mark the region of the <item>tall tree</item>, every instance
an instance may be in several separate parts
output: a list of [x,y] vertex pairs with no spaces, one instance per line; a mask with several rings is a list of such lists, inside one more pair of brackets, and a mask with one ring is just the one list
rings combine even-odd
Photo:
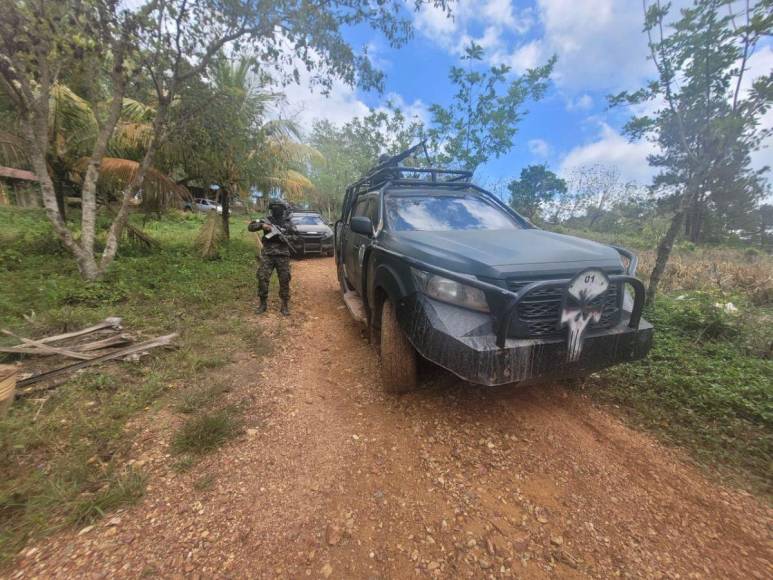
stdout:
[[770,105],[773,92],[773,73],[752,80],[749,90],[743,89],[748,62],[758,42],[773,26],[772,0],[747,1],[736,14],[738,4],[729,0],[695,0],[692,6],[682,10],[677,18],[671,23],[671,4],[644,0],[644,28],[658,78],[636,92],[624,92],[609,99],[612,105],[650,103],[653,112],[635,116],[626,124],[625,131],[632,139],[647,138],[656,144],[657,151],[649,157],[649,163],[660,170],[654,181],[654,187],[666,186],[675,189],[675,212],[669,228],[658,247],[656,263],[650,278],[648,300],[653,301],[676,238],[688,216],[694,223],[707,208],[710,198],[733,191],[738,196],[754,196],[763,190],[763,171],[753,171],[750,166],[750,154],[771,131],[760,126],[759,121]]
[[[139,192],[156,153],[169,134],[169,112],[183,87],[205,76],[213,59],[224,49],[236,50],[249,49],[257,55],[258,62],[284,81],[299,79],[299,70],[284,68],[293,61],[313,72],[313,80],[327,89],[335,78],[367,87],[381,87],[382,77],[365,55],[357,54],[343,37],[342,28],[360,24],[380,31],[391,45],[398,46],[410,36],[411,24],[398,0],[374,3],[362,3],[349,0],[309,0],[220,2],[213,0],[147,0],[131,11],[119,0],[62,0],[55,2],[20,2],[16,0],[0,0],[0,85],[18,112],[31,165],[40,181],[47,216],[67,249],[74,255],[82,277],[92,280],[102,275],[115,257],[121,233],[127,220],[130,200]],[[100,127],[82,185],[82,209],[79,239],[58,212],[55,190],[46,163],[49,127],[49,97],[63,70],[75,67],[85,54],[99,57],[107,70],[104,78],[109,88],[108,106],[98,122]],[[140,75],[152,82],[155,114],[152,124],[152,136],[132,180],[123,191],[101,255],[96,256],[96,186],[109,139],[115,130],[129,81]],[[428,0],[433,4],[445,8],[445,0]],[[417,9],[425,0],[415,0]]]
[[424,126],[418,118],[408,118],[400,108],[390,103],[385,109],[372,110],[365,116],[355,118],[339,127],[326,120],[318,120],[313,125],[308,142],[320,155],[311,161],[309,175],[316,189],[315,204],[331,219],[339,209],[346,187],[361,176],[374,165],[381,154],[396,154],[421,140],[424,135]]
[[511,207],[532,220],[538,217],[542,205],[551,202],[558,196],[566,192],[567,188],[566,182],[551,171],[543,164],[529,165],[521,170],[520,179],[511,181],[508,186],[511,195],[510,200]]
[[[188,91],[178,116],[191,119],[188,123],[176,122],[182,128],[173,135],[167,148],[171,158],[178,158],[187,183],[196,182],[203,188],[218,185],[218,195],[222,208],[222,230],[224,239],[230,238],[229,225],[230,202],[233,196],[244,198],[255,187],[268,191],[277,188],[291,194],[310,186],[311,182],[294,170],[308,161],[310,149],[297,141],[298,131],[293,123],[283,120],[267,120],[268,108],[278,99],[278,95],[266,91],[251,72],[252,61],[244,58],[234,63],[223,57],[216,64],[211,83],[199,85],[195,91]],[[192,150],[189,145],[192,141],[198,145]],[[197,113],[191,114],[185,109],[193,109]]]
[[544,95],[549,77],[557,60],[554,56],[543,66],[529,70],[521,77],[513,78],[511,67],[504,65],[491,66],[487,70],[482,64],[485,52],[481,46],[473,42],[465,49],[462,66],[452,66],[448,77],[457,90],[450,105],[433,104],[430,108],[432,116],[432,125],[428,132],[432,148],[436,154],[436,161],[441,164],[454,166],[472,171],[492,157],[497,158],[511,150],[521,120],[524,114],[523,106],[528,99],[538,100]]

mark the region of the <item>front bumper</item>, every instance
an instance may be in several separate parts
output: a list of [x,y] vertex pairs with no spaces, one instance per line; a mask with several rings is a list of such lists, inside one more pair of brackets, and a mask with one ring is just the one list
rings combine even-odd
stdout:
[[653,326],[642,319],[634,329],[629,326],[631,313],[624,311],[621,322],[616,327],[597,330],[590,329],[585,335],[579,360],[568,362],[566,337],[531,339],[506,338],[503,345],[489,315],[472,311],[433,300],[421,294],[415,294],[402,301],[400,318],[409,340],[422,356],[469,382],[491,386],[541,379],[581,376],[619,363],[637,360],[646,356],[652,346]]
[[299,245],[304,255],[315,254],[332,254],[333,250],[333,237],[324,238],[313,236],[299,236]]

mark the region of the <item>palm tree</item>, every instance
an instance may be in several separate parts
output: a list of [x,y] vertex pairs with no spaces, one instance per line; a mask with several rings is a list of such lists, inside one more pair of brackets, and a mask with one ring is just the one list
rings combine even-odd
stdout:
[[223,211],[223,230],[225,238],[229,236],[229,202],[233,195],[241,197],[256,188],[266,191],[281,190],[289,197],[298,197],[313,185],[302,173],[302,168],[314,151],[299,142],[299,130],[295,124],[286,120],[267,120],[271,106],[279,97],[260,88],[250,74],[252,61],[244,58],[234,65],[222,58],[215,67],[209,98],[215,103],[203,111],[189,127],[182,141],[198,143],[194,155],[188,157],[184,163],[186,175],[193,176],[204,188],[217,183]]
[[[60,213],[64,219],[65,211],[64,197],[68,189],[77,192],[99,129],[99,122],[92,106],[64,84],[59,83],[52,87],[50,98],[49,128],[47,162],[54,186]],[[112,194],[125,186],[138,170],[139,164],[136,160],[140,158],[152,135],[152,121],[155,111],[150,107],[133,99],[124,98],[121,116],[107,150],[113,157],[104,157],[98,186],[105,202],[109,203]],[[24,167],[27,162],[22,139],[18,135],[19,126],[13,110],[0,92],[0,164]],[[189,197],[187,190],[156,169],[148,171],[144,187],[150,198]]]

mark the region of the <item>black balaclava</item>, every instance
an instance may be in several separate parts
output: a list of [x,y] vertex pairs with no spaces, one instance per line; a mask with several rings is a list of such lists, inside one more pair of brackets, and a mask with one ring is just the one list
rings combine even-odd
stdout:
[[279,204],[274,204],[270,209],[273,220],[281,221],[284,217],[285,209],[283,205]]

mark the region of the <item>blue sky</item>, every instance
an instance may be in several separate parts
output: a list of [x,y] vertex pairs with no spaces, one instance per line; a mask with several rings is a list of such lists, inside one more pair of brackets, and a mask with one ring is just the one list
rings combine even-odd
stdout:
[[[381,37],[363,29],[352,30],[350,36],[353,46],[367,46],[377,65],[387,74],[384,94],[364,93],[337,83],[329,98],[313,93],[304,85],[288,88],[288,111],[308,127],[313,118],[327,118],[338,124],[383,104],[388,98],[397,102],[410,114],[428,119],[426,108],[431,103],[447,104],[454,91],[447,77],[450,65],[457,64],[462,49],[472,39],[484,46],[489,62],[510,64],[514,75],[545,62],[553,53],[559,57],[550,89],[542,101],[527,104],[528,114],[521,126],[511,153],[480,168],[476,176],[479,181],[490,182],[515,176],[529,163],[546,163],[558,173],[568,174],[573,167],[597,163],[616,166],[624,179],[646,184],[653,173],[645,161],[651,146],[647,143],[630,144],[618,132],[631,112],[624,109],[607,110],[606,95],[625,89],[636,89],[654,73],[647,59],[646,38],[642,32],[642,5],[636,0],[487,0],[479,1],[461,0],[455,4],[455,18],[447,19],[438,9],[426,8],[412,16],[416,30],[414,39],[401,49],[390,49]],[[750,62],[751,76],[769,73],[773,66],[773,50],[769,44],[759,47]],[[755,154],[754,165],[773,165],[773,148]],[[773,126],[773,116],[769,112],[763,124]]]

